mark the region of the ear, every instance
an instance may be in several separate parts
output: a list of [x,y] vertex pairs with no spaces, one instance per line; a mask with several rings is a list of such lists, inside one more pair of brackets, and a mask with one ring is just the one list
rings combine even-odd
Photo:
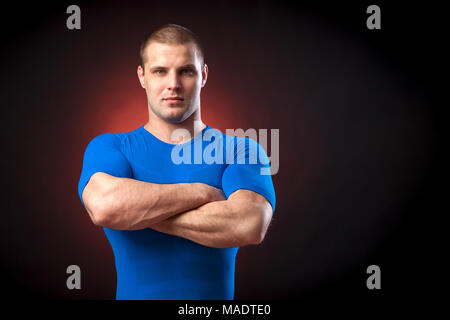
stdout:
[[204,87],[206,83],[208,74],[208,67],[205,63],[202,71],[202,85],[200,86]]
[[144,73],[144,72],[143,68],[139,65],[137,69],[137,75],[142,88],[146,89],[145,88]]

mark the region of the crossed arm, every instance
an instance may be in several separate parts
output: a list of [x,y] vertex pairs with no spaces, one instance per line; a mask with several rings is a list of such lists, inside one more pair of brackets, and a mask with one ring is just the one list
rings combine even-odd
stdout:
[[219,248],[241,246],[252,244],[258,244],[263,240],[272,216],[272,207],[264,197],[250,190],[237,190],[226,200],[221,190],[202,183],[155,184],[127,178],[118,178],[98,171],[91,177],[82,194],[84,204],[92,220],[96,225],[121,230],[135,230],[150,228],[165,233],[182,237],[206,246]]

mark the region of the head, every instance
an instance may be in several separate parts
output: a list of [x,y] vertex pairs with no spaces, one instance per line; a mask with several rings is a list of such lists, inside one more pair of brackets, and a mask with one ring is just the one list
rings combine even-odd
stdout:
[[141,62],[137,70],[138,77],[141,85],[146,91],[150,118],[155,116],[167,122],[174,123],[181,123],[187,119],[196,112],[200,112],[200,91],[206,83],[208,70],[207,66],[204,62],[203,50],[197,38],[190,30],[177,25],[169,24],[161,27],[146,37],[141,46],[140,54]]

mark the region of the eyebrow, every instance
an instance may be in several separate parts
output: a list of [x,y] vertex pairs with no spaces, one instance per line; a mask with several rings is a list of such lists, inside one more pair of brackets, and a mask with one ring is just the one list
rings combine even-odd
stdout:
[[[191,68],[195,70],[195,65],[191,64],[187,64],[185,65],[184,65],[178,68],[178,70],[182,69]],[[150,71],[160,70],[161,69],[165,69],[163,70],[167,69],[166,67],[162,66],[155,66],[150,68]]]

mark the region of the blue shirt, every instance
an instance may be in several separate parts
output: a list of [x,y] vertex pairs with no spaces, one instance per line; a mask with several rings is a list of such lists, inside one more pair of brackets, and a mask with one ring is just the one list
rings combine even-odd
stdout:
[[[222,189],[227,198],[237,189],[246,189],[259,193],[267,199],[275,211],[275,195],[271,175],[267,173],[269,162],[263,148],[255,141],[246,137],[232,137],[208,126],[188,142],[177,145],[168,144],[158,139],[142,126],[128,133],[103,134],[92,139],[85,150],[83,165],[78,187],[79,196],[83,204],[82,193],[91,176],[97,172],[102,172],[118,177],[125,177],[147,182],[163,184],[200,182]],[[149,228],[133,231],[109,229],[103,228],[113,250],[117,275],[116,299],[208,299],[229,300],[234,298],[234,281],[235,259],[239,247],[225,248],[215,248],[204,246],[183,238],[162,233]]]

